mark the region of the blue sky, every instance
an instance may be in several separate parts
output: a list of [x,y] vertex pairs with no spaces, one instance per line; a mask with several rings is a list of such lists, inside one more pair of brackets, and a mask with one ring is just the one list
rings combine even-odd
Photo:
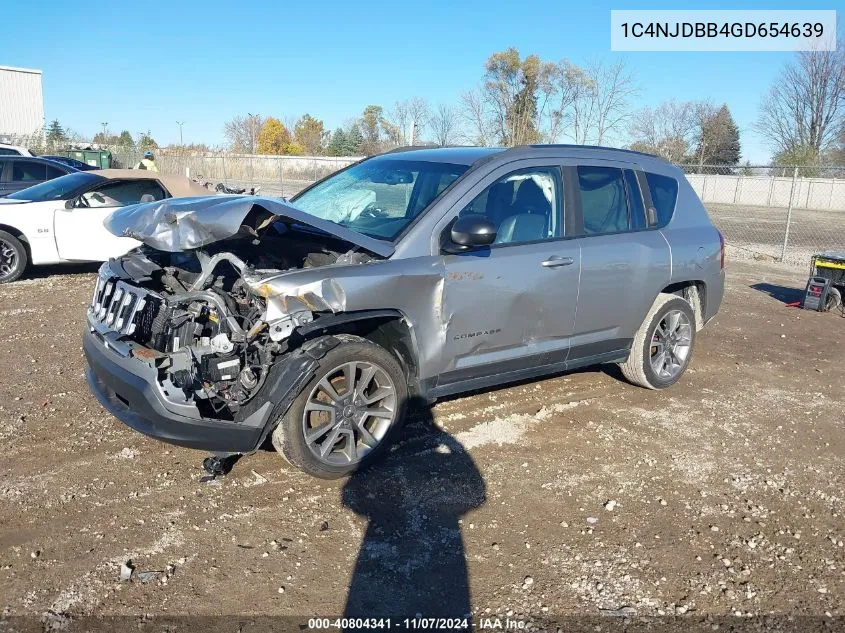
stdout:
[[[18,0],[3,4],[5,25],[38,25],[32,28],[5,28],[0,47],[0,65],[42,68],[46,119],[54,119],[87,137],[97,132],[106,120],[112,132],[149,130],[159,143],[179,142],[177,120],[184,121],[185,142],[223,143],[223,121],[248,112],[294,118],[307,112],[336,127],[371,103],[389,107],[397,100],[420,94],[433,103],[455,103],[460,92],[478,84],[485,59],[493,52],[512,46],[550,60],[624,59],[637,76],[642,91],[635,106],[653,105],[670,98],[681,100],[712,99],[716,104],[728,103],[740,128],[744,157],[756,163],[767,160],[770,153],[751,129],[760,100],[792,53],[610,53],[610,8],[678,9],[683,8],[803,8],[797,3],[658,2],[628,3],[494,0],[406,2],[277,2],[265,0],[233,2],[110,3],[25,2]],[[813,9],[837,8],[837,2],[815,2]]]

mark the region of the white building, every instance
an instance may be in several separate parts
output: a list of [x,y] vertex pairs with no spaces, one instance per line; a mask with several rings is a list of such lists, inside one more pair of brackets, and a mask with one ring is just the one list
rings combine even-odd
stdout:
[[0,140],[7,136],[11,140],[22,137],[28,137],[42,130],[45,125],[42,83],[42,71],[38,70],[0,66]]

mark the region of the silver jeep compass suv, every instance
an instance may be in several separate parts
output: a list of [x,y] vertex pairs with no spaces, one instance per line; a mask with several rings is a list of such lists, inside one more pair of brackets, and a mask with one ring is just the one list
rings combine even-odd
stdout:
[[724,242],[680,170],[654,156],[616,149],[563,145],[492,148],[405,149],[369,158],[312,185],[290,201],[253,196],[219,196],[158,201],[119,209],[105,223],[111,232],[143,241],[144,246],[101,266],[83,339],[89,386],[104,407],[134,429],[168,442],[227,455],[255,452],[268,436],[287,460],[315,477],[341,477],[375,460],[398,434],[409,396],[427,400],[598,363],[617,362],[630,382],[652,389],[668,387],[680,378],[691,359],[697,331],[719,311],[724,285]]

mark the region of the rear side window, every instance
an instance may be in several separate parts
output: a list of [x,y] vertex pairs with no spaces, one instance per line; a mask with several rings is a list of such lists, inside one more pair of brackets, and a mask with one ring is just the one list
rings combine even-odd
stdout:
[[646,173],[646,177],[648,184],[653,204],[655,208],[657,216],[657,227],[664,227],[672,218],[676,204],[678,189],[678,182],[672,178],[651,173]]
[[41,182],[47,179],[46,172],[46,165],[32,161],[13,161],[12,181],[26,181]]
[[577,168],[583,220],[584,231],[586,235],[621,232],[629,230],[629,222],[625,183],[622,170],[616,168],[592,166],[580,166]]
[[47,180],[49,180],[65,175],[65,173],[59,169],[51,166],[47,166]]

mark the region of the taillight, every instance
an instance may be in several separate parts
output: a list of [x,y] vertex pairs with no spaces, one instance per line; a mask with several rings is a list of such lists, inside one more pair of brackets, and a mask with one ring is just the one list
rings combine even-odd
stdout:
[[717,232],[719,236],[720,246],[720,268],[723,270],[725,267],[725,239],[723,233],[717,229]]

